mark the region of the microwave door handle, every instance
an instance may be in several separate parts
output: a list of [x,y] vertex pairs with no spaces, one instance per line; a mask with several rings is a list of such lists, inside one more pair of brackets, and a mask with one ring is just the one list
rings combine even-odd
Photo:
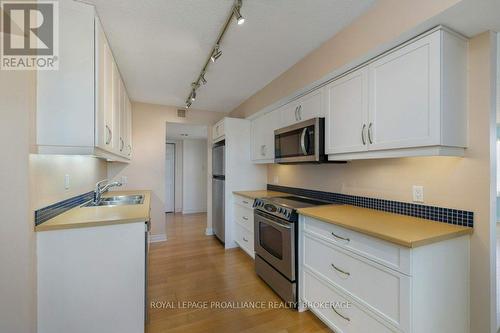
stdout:
[[306,128],[304,128],[302,132],[300,141],[301,143],[301,149],[303,154],[306,155],[307,155],[307,151],[305,145],[305,140],[308,129]]

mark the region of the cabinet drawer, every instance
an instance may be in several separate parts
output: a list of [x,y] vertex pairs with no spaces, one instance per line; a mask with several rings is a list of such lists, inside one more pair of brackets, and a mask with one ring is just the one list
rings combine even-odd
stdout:
[[239,205],[235,205],[235,221],[246,229],[253,234],[254,226],[254,222],[253,209],[250,209],[246,207]]
[[251,233],[247,230],[238,224],[235,226],[236,234],[236,241],[244,251],[248,253],[253,259],[254,257],[254,242],[253,233]]
[[380,321],[369,315],[365,312],[354,302],[350,299],[342,295],[334,288],[325,283],[316,277],[308,270],[304,270],[303,275],[303,289],[304,293],[302,297],[309,309],[317,315],[331,328],[337,333],[358,333],[362,332],[379,333],[395,332],[387,327]]
[[303,265],[317,274],[322,276],[338,288],[343,290],[354,298],[360,303],[374,311],[394,325],[405,331],[409,331],[410,321],[410,277],[387,268],[381,265],[360,257],[327,242],[304,234]]
[[304,220],[303,227],[306,232],[332,243],[356,253],[364,257],[375,261],[385,266],[399,271],[407,275],[411,275],[410,255],[410,250],[394,244],[366,235],[332,224],[320,221],[307,217],[303,217]]
[[253,210],[254,199],[252,199],[245,197],[237,195],[234,195],[234,199],[236,204],[240,205]]

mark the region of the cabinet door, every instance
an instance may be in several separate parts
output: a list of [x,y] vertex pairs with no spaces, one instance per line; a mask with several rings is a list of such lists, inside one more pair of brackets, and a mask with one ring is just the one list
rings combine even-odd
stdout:
[[111,152],[113,151],[112,132],[113,121],[112,98],[112,82],[113,60],[111,52],[105,35],[99,20],[96,16],[95,21],[95,39],[96,51],[95,82],[96,102],[95,134],[96,146],[104,150]]
[[274,130],[281,127],[281,115],[280,108],[274,111],[252,120],[251,126],[252,140],[252,160],[258,161],[259,160],[274,160]]
[[298,105],[295,101],[287,104],[281,107],[275,111],[273,112],[278,112],[280,115],[280,119],[281,127],[284,127],[289,126],[296,123],[300,121],[299,119],[298,110]]
[[220,121],[212,127],[212,137],[214,141],[225,135],[224,128],[224,120]]
[[120,114],[121,106],[122,102],[120,101],[121,91],[121,80],[119,72],[115,62],[113,59],[112,66],[112,115],[111,138],[113,146],[113,152],[120,155]]
[[327,154],[346,153],[364,151],[368,149],[367,133],[368,99],[368,73],[366,68],[362,68],[335,81],[326,86],[324,91],[326,95],[325,101],[327,113],[325,122],[326,124],[325,132],[326,144],[325,150]]
[[59,56],[59,70],[43,70],[37,71],[37,87],[36,144],[41,146],[78,147],[94,147],[95,143],[94,127],[95,123],[94,114],[95,102],[94,79],[95,56],[94,35],[94,10],[92,6],[72,1],[60,1]]
[[324,117],[325,113],[323,106],[322,95],[323,89],[318,89],[304,96],[298,100],[297,113],[298,117],[298,121],[303,121],[308,120],[312,118],[319,117]]
[[369,134],[370,150],[413,147],[440,144],[440,138],[440,34],[432,34],[397,50],[385,56],[369,65],[370,89]]
[[126,92],[123,81],[120,80],[119,107],[120,122],[119,137],[119,152],[121,156],[126,156],[126,139],[128,126],[127,122],[126,99]]
[[127,123],[127,127],[126,132],[127,130],[126,141],[126,156],[131,159],[132,153],[132,111],[131,102],[128,96],[126,96],[126,111]]

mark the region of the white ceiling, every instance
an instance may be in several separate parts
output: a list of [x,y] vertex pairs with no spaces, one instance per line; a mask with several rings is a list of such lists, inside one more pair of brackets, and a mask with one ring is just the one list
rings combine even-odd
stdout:
[[[182,106],[190,90],[190,84],[197,76],[208,55],[234,1],[231,0],[90,0],[96,7],[131,98],[136,101],[167,105]],[[233,21],[222,43],[223,56],[208,69],[207,77],[208,84],[200,88],[193,108],[205,110],[229,112],[344,27],[371,6],[376,0],[243,0],[242,14],[246,20],[240,27]]]
[[172,140],[198,139],[207,139],[207,126],[201,125],[194,125],[175,123],[167,123],[166,128],[166,138]]

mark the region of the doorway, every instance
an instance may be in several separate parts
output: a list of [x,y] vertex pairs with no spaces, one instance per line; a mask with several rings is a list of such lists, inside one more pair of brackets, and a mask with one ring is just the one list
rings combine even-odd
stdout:
[[207,213],[208,188],[207,184],[208,180],[208,140],[208,127],[205,125],[201,125],[174,123],[166,123],[166,144],[165,155],[166,166],[165,189],[165,213],[180,213],[184,214],[201,213]]

